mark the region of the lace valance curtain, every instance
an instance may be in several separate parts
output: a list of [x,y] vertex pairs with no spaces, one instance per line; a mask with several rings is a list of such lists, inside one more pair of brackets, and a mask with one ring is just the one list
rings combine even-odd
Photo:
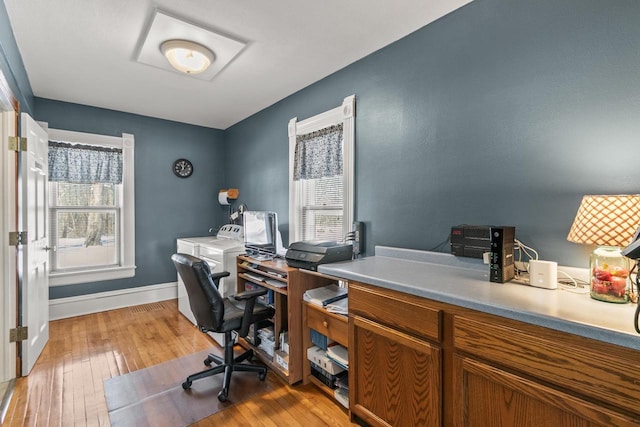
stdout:
[[121,184],[123,167],[122,149],[115,148],[85,145],[54,141],[49,141],[49,181],[87,184],[102,183]]
[[294,174],[293,178],[295,181],[302,180],[336,176],[343,175],[343,153],[342,149],[343,141],[343,125],[341,123],[311,133],[297,136],[294,157]]

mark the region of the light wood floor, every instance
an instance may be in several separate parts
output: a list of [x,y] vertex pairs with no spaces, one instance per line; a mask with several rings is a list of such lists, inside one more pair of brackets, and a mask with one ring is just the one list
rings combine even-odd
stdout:
[[[3,426],[110,426],[104,393],[104,380],[180,357],[215,346],[215,342],[192,325],[177,311],[177,300],[167,301],[55,321],[50,323],[50,340],[29,376],[17,379],[13,397],[9,405]],[[325,426],[352,425],[345,410],[312,385],[289,387],[274,374],[270,373],[266,379],[273,384],[273,390],[227,409],[198,422],[196,426]],[[260,404],[263,399],[268,400],[269,405]]]

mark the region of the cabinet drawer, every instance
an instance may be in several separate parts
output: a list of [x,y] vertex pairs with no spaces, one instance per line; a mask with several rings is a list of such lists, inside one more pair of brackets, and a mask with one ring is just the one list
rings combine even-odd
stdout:
[[441,310],[423,298],[394,291],[357,283],[349,283],[349,313],[354,313],[381,323],[418,336],[432,339],[437,341],[441,341]]
[[640,386],[635,369],[640,363],[640,352],[568,334],[504,319],[498,325],[495,320],[457,315],[454,318],[454,345],[457,350],[461,350],[479,357],[538,378],[548,383],[555,384],[578,393],[637,413],[640,399]]
[[337,342],[347,347],[348,347],[348,326],[346,316],[341,316],[343,319],[329,313],[321,309],[309,304],[307,312],[307,323],[309,327]]

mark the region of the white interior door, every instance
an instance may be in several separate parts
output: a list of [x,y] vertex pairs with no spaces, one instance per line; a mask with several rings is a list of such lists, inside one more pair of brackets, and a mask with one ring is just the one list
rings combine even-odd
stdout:
[[15,162],[17,154],[9,149],[8,137],[16,135],[15,122],[15,112],[12,110],[0,112],[0,227],[1,232],[0,239],[0,298],[0,308],[2,312],[0,316],[0,382],[4,382],[16,377],[16,343],[10,343],[9,330],[16,327],[16,310],[17,306],[16,289],[16,248],[9,245],[9,231],[16,231],[16,168]]
[[49,270],[48,207],[47,191],[48,187],[48,134],[26,113],[21,113],[21,135],[27,138],[27,150],[23,152],[21,158],[20,211],[20,231],[27,231],[27,243],[21,246],[22,265],[21,302],[22,326],[28,326],[28,339],[22,342],[22,375],[28,375],[49,338],[49,293],[48,274]]

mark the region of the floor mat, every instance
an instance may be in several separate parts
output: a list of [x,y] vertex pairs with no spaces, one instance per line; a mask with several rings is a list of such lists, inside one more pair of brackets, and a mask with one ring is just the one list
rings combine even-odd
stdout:
[[104,383],[107,406],[112,427],[135,426],[186,426],[236,404],[251,397],[268,391],[272,388],[268,381],[260,381],[256,373],[240,372],[233,373],[227,402],[222,403],[218,401],[217,396],[222,384],[223,374],[194,381],[190,390],[184,391],[181,385],[188,375],[204,369],[203,361],[209,352],[204,351],[120,376],[108,379]]

